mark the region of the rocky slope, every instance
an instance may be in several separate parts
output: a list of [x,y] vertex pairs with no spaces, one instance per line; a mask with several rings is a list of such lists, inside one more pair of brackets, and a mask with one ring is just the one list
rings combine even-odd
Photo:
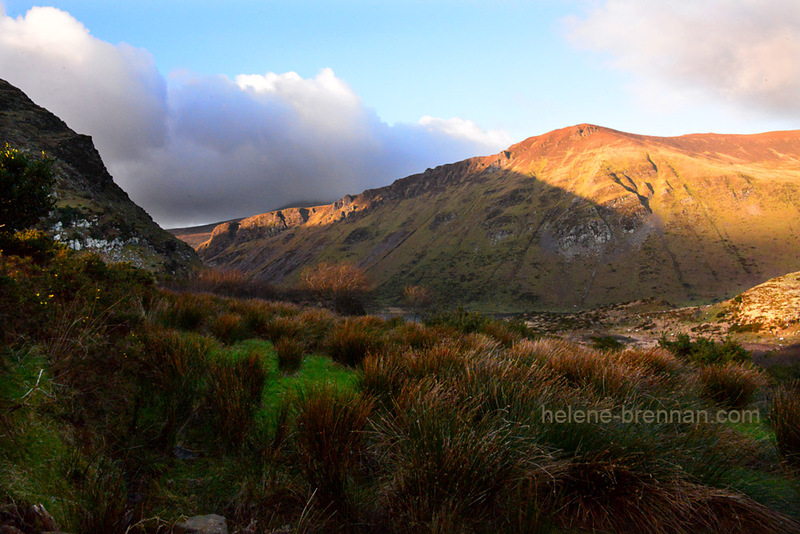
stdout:
[[701,134],[670,138],[639,136],[590,125],[578,125],[528,139],[499,154],[441,166],[398,181],[389,186],[346,197],[331,205],[276,211],[217,226],[198,252],[207,263],[250,271],[274,282],[292,282],[304,266],[321,261],[351,260],[364,267],[377,283],[379,295],[388,301],[399,297],[405,284],[428,285],[443,301],[499,310],[570,310],[647,298],[665,299],[677,305],[708,302],[730,297],[769,278],[800,269],[800,131],[748,135]]
[[59,240],[75,249],[96,251],[108,261],[127,261],[147,269],[172,273],[196,267],[200,263],[193,249],[159,227],[145,211],[130,200],[127,194],[115,183],[105,167],[89,136],[77,134],[56,116],[34,103],[21,91],[4,80],[0,80],[0,146],[8,143],[10,147],[32,153],[43,152],[54,161],[54,168],[57,178],[55,190],[57,197],[57,209],[40,225]]

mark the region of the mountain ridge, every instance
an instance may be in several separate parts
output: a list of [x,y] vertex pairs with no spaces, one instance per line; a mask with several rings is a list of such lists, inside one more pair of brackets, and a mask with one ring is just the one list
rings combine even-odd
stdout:
[[[302,268],[317,261],[353,260],[377,280],[379,295],[391,302],[407,283],[428,285],[450,303],[476,304],[484,308],[523,309],[532,307],[568,309],[653,297],[685,304],[725,298],[774,276],[800,269],[800,261],[794,252],[800,244],[799,229],[790,224],[800,216],[800,130],[758,134],[692,134],[676,137],[641,136],[583,123],[527,139],[499,153],[440,166],[357,195],[348,195],[330,205],[274,211],[217,226],[197,252],[210,264],[243,269],[275,282],[291,282]],[[500,282],[505,289],[491,289],[492,282]],[[771,250],[772,257],[756,251]]]

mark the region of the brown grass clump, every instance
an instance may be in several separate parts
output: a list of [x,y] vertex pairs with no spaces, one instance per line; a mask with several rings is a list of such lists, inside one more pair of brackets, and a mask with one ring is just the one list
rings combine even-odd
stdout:
[[758,388],[767,384],[767,379],[763,372],[748,364],[730,362],[723,365],[707,365],[700,370],[699,379],[704,396],[718,403],[735,409],[742,408],[749,404]]
[[362,318],[348,318],[331,330],[325,342],[325,349],[332,359],[345,365],[355,366],[360,364],[368,354],[380,352],[385,346],[384,334],[378,328],[378,324],[371,320],[362,320]]
[[232,361],[218,361],[210,365],[208,373],[209,391],[209,401],[213,417],[219,430],[218,434],[223,440],[223,445],[235,447],[241,446],[254,427],[254,416],[261,404],[262,392],[268,376],[260,352],[253,351]]
[[442,328],[432,327],[427,327],[421,324],[413,322],[406,322],[393,329],[390,335],[390,340],[400,346],[406,346],[415,349],[428,349],[432,347],[439,341],[444,338],[452,335],[452,333]]
[[391,416],[375,422],[376,450],[385,456],[390,468],[386,496],[391,515],[401,524],[423,526],[445,525],[449,528],[465,527],[464,522],[484,521],[500,493],[515,478],[522,455],[511,437],[511,427],[493,414],[482,414],[475,403],[466,402],[434,383],[428,381],[411,386],[401,396],[400,405]]
[[209,355],[215,346],[214,342],[197,334],[150,328],[139,333],[140,350],[131,356],[138,360],[138,373],[142,382],[133,415],[139,433],[166,448],[174,447],[179,428],[191,418],[204,397],[204,384],[209,364]]
[[297,371],[302,364],[306,349],[305,343],[295,338],[285,337],[281,337],[274,345],[278,360],[278,366],[280,370],[286,373],[292,373]]
[[373,408],[372,401],[351,392],[339,391],[329,386],[309,389],[296,399],[297,416],[295,424],[296,459],[305,480],[316,490],[319,497],[325,505],[332,505],[346,515],[352,515],[354,503],[350,494],[350,490],[358,474],[358,466],[365,448],[364,433],[368,418]]
[[630,365],[605,353],[590,349],[574,346],[566,349],[563,345],[557,344],[553,353],[544,363],[563,377],[570,383],[578,387],[590,387],[603,395],[609,395],[620,398],[625,397],[644,382],[643,372],[638,366]]
[[669,351],[658,347],[646,349],[628,349],[623,351],[618,354],[618,359],[632,365],[644,367],[658,374],[670,374],[676,372],[682,367],[682,363]]
[[796,467],[800,467],[800,382],[795,381],[779,387],[775,393],[770,414],[770,424],[775,434],[776,445],[779,451],[784,458]]
[[214,336],[225,344],[233,344],[247,338],[249,333],[244,320],[240,315],[231,313],[225,313],[214,318],[209,325],[209,329]]
[[203,324],[218,313],[220,303],[213,296],[187,293],[181,294],[167,294],[165,299],[160,304],[157,311],[158,321],[166,327],[183,330],[198,331]]

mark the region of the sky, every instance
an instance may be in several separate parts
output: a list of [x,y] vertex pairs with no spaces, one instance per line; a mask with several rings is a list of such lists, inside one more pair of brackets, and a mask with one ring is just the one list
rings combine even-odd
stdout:
[[208,223],[260,213],[291,204],[329,202],[444,163],[497,152],[528,137],[575,124],[591,123],[634,133],[668,136],[702,132],[739,133],[800,129],[800,4],[795,0],[387,0],[233,0],[224,3],[205,0],[57,1],[46,4],[12,0],[0,0],[0,75],[80,133],[91,135],[115,181],[165,228]]

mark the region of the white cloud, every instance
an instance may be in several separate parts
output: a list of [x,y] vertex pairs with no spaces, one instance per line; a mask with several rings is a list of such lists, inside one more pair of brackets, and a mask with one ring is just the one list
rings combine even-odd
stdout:
[[0,76],[21,88],[36,102],[55,112],[76,131],[93,135],[98,148],[107,159],[120,159],[139,156],[145,149],[163,144],[166,132],[166,84],[156,69],[150,53],[125,44],[113,45],[92,37],[87,28],[68,14],[55,8],[34,7],[24,17],[12,18],[5,15],[0,5]]
[[568,22],[570,33],[576,43],[586,48],[609,53],[615,66],[631,72],[637,80],[635,86],[646,99],[656,98],[660,104],[680,105],[700,94],[723,100],[743,108],[753,108],[776,116],[797,115],[800,110],[800,4],[795,0],[694,0],[690,2],[663,2],[632,0],[608,0],[589,12],[585,18],[571,18]]
[[159,222],[166,226],[197,224],[263,212],[297,201],[327,201],[374,187],[442,163],[498,151],[510,144],[507,134],[497,131],[486,132],[469,120],[425,117],[417,124],[386,125],[332,69],[322,69],[314,78],[304,78],[293,72],[278,74],[202,77],[185,73],[163,80],[148,52],[125,44],[113,45],[98,39],[68,13],[52,8],[35,8],[16,20],[3,14],[0,3],[0,76],[25,91],[33,100],[62,118],[76,131],[91,135],[116,181]]
[[428,116],[424,116],[419,120],[419,124],[431,133],[437,132],[451,137],[489,146],[496,146],[505,147],[509,146],[512,142],[510,135],[506,132],[501,130],[484,130],[472,121],[459,118],[444,119]]

